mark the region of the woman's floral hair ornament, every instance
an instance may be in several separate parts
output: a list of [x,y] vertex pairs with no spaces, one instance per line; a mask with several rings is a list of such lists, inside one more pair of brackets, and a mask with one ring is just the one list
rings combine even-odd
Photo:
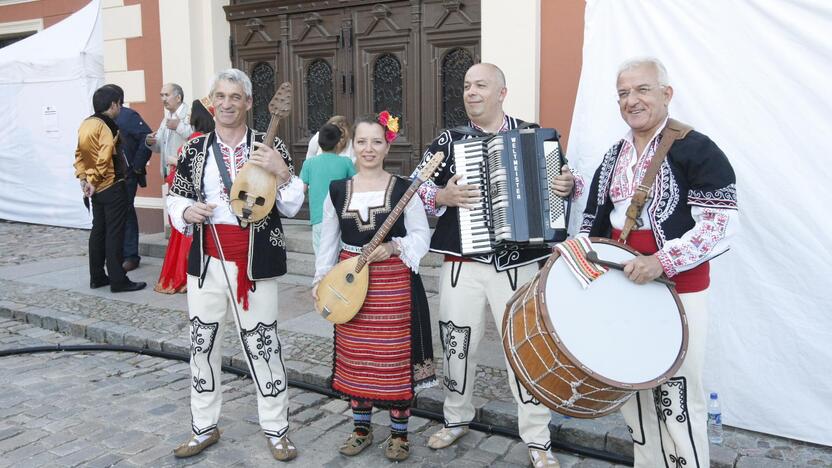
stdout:
[[392,117],[390,113],[386,110],[378,113],[378,122],[381,126],[385,128],[385,137],[388,144],[392,143],[397,137],[400,129],[398,117]]

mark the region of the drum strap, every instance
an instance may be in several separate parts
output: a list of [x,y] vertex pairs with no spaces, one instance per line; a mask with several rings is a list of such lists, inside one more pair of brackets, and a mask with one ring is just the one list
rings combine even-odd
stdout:
[[626,220],[619,241],[625,243],[630,233],[637,224],[644,206],[652,189],[655,178],[673,143],[677,140],[684,139],[693,128],[688,125],[671,118],[670,118],[661,133],[661,141],[641,182],[638,186],[631,200],[631,202],[626,212]]

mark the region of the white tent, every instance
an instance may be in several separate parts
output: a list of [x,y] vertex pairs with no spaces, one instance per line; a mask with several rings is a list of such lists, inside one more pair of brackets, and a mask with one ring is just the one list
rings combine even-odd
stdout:
[[90,217],[83,205],[81,192],[72,167],[77,139],[77,131],[82,120],[92,113],[91,99],[93,92],[104,82],[103,43],[100,0],[93,0],[81,10],[49,28],[0,50],[0,219],[73,227],[90,227]]
[[706,389],[719,392],[725,424],[832,446],[832,380],[827,366],[832,362],[832,256],[828,201],[832,198],[832,165],[829,160],[832,59],[832,1],[812,0],[727,2],[723,0],[675,2],[588,0],[586,5],[583,66],[569,142],[569,158],[590,178],[606,150],[628,130],[619,115],[615,85],[617,66],[628,58],[647,55],[662,59],[675,92],[669,113],[706,134],[725,151],[736,172],[742,230],[731,251],[712,262]]

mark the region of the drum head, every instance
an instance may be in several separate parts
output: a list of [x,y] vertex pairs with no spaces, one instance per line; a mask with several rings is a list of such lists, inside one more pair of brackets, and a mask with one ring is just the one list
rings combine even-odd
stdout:
[[[615,382],[633,385],[645,384],[665,376],[677,362],[685,340],[683,317],[677,297],[667,286],[656,282],[640,285],[632,282],[620,271],[611,269],[584,289],[561,257],[552,263],[545,285],[545,300],[551,332],[557,335],[569,354],[598,377]],[[593,240],[593,247],[600,259],[621,263],[634,257],[630,251],[613,243],[603,243]]]

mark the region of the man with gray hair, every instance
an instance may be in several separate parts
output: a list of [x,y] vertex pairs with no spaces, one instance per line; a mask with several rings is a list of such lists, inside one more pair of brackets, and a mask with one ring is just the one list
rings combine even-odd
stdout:
[[161,88],[160,95],[165,111],[165,115],[157,131],[150,134],[146,137],[145,143],[152,151],[157,152],[161,155],[160,162],[162,178],[166,178],[169,172],[169,166],[175,166],[177,159],[177,151],[186,141],[193,132],[190,122],[190,109],[184,102],[184,93],[182,87],[175,83],[167,83]]
[[739,228],[735,174],[726,156],[708,137],[669,117],[669,105],[673,95],[665,67],[654,57],[628,60],[618,69],[617,86],[619,110],[630,131],[607,152],[592,181],[581,228],[581,235],[605,237],[625,242],[643,255],[625,263],[624,273],[636,284],[645,284],[664,274],[673,280],[687,316],[689,338],[686,358],[676,374],[656,388],[637,392],[621,409],[633,439],[635,467],[681,466],[706,468],[710,466],[706,421],[706,402],[702,379],[708,319],[707,292],[709,284],[709,260],[729,249],[729,239]]
[[[283,142],[278,138],[269,142],[263,142],[264,135],[246,127],[247,113],[252,108],[252,87],[249,78],[241,70],[229,69],[219,73],[212,84],[210,97],[215,110],[215,131],[192,139],[183,147],[177,171],[167,199],[167,208],[174,228],[195,238],[189,253],[187,286],[191,347],[191,399],[192,435],[173,452],[179,458],[194,456],[219,440],[220,433],[217,427],[221,406],[221,345],[227,314],[232,316],[255,384],[260,424],[274,458],[285,462],[296,457],[298,451],[288,437],[288,390],[277,326],[278,312],[278,277],[286,273],[286,243],[280,217],[294,217],[304,201],[303,184],[294,174],[292,160]],[[243,227],[229,205],[232,184],[246,162],[262,168],[275,176],[278,189],[276,200],[267,217]]]

